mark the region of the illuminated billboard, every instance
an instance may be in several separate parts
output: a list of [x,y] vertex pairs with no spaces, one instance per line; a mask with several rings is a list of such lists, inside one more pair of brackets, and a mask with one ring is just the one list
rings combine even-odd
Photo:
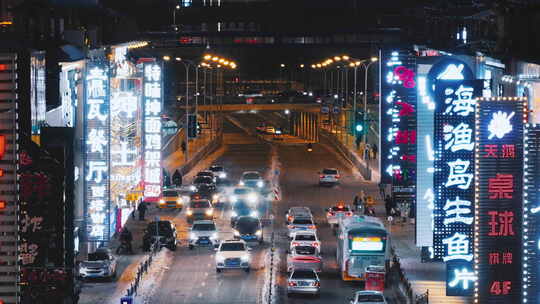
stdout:
[[455,264],[459,264],[459,271],[473,272],[473,233],[474,211],[474,154],[475,140],[474,136],[475,120],[474,115],[476,99],[482,92],[482,81],[468,80],[440,80],[435,82],[435,90],[436,102],[434,114],[434,150],[435,154],[434,163],[434,212],[433,248],[435,258],[441,259],[447,263],[447,268],[452,270],[447,278],[446,292],[447,296],[459,296],[472,295],[473,284],[454,284],[455,277],[452,272],[457,271]]
[[144,199],[147,201],[154,201],[158,200],[161,194],[162,169],[161,160],[162,132],[162,128],[161,115],[163,98],[162,79],[162,68],[160,64],[155,62],[144,62],[143,67],[143,94],[144,110],[143,121],[144,139],[143,143],[144,159],[144,168],[143,172],[144,184]]
[[524,148],[526,152],[524,160],[524,192],[523,207],[524,217],[522,229],[522,233],[523,254],[522,261],[523,273],[522,277],[523,293],[522,303],[527,303],[536,304],[540,303],[540,284],[539,280],[540,272],[540,195],[538,191],[540,188],[540,125],[533,125],[527,124],[524,131]]
[[476,303],[516,303],[520,302],[522,291],[521,285],[522,275],[521,263],[522,249],[522,239],[523,161],[523,129],[526,98],[500,97],[498,98],[480,98],[477,103],[476,115],[475,180],[476,189],[475,208],[475,275],[476,279],[474,297]]
[[85,216],[88,241],[92,242],[101,241],[108,241],[110,237],[110,198],[109,194],[110,180],[110,118],[109,95],[109,68],[107,62],[99,61],[89,61],[86,66],[85,83],[85,112],[84,136],[86,153],[85,154]]

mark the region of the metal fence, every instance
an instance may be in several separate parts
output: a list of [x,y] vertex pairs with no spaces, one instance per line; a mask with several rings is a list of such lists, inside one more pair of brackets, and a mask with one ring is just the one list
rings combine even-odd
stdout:
[[395,252],[394,248],[392,246],[391,250],[392,256],[392,264],[389,272],[390,274],[389,280],[393,281],[392,283],[396,285],[403,294],[406,299],[406,303],[417,304],[429,304],[429,290],[422,294],[417,295],[414,291],[411,284],[402,268],[399,256]]
[[159,244],[159,239],[151,245],[149,254],[144,258],[144,261],[140,262],[138,268],[137,273],[135,278],[126,292],[126,296],[131,297],[137,294],[138,287],[142,280],[143,275],[147,273],[153,261],[155,255],[161,250],[161,246]]

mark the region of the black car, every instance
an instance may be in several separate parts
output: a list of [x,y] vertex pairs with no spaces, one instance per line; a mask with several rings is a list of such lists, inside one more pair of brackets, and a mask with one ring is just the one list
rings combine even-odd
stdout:
[[192,191],[203,192],[215,191],[216,189],[216,185],[213,178],[212,177],[204,176],[199,176],[194,179]]
[[260,221],[258,218],[250,216],[242,216],[237,219],[233,231],[235,239],[241,239],[247,242],[253,241],[257,241],[261,244],[263,243],[263,239],[262,226]]
[[158,238],[160,247],[166,247],[171,250],[176,250],[177,246],[177,234],[175,225],[170,221],[165,220],[165,221],[152,222],[148,224],[143,237],[143,251],[150,251],[151,246]]

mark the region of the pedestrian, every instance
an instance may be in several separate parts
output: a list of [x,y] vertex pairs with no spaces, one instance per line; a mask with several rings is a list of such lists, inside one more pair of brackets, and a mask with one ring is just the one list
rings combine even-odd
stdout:
[[142,201],[141,201],[139,205],[137,211],[138,209],[139,215],[139,220],[144,221],[145,219],[145,213],[147,210],[146,202]]
[[168,172],[164,167],[163,169],[163,184],[165,187],[169,187],[171,185],[170,176]]
[[181,173],[177,170],[175,170],[172,177],[173,183],[178,187],[180,187],[182,184],[182,177]]
[[370,154],[369,156],[370,150],[370,145],[368,144],[366,144],[364,152],[364,156],[365,160],[370,160]]
[[360,149],[361,137],[359,136],[357,136],[355,141],[356,145],[356,149],[358,150]]
[[373,144],[372,148],[373,154],[373,158],[376,159],[377,159],[378,149],[378,148],[376,144]]
[[389,216],[393,215],[392,214],[392,200],[390,196],[391,195],[387,195],[384,200],[385,204],[386,215]]
[[353,202],[354,211],[358,212],[360,208],[360,206],[362,203],[360,197],[357,195],[355,195]]
[[385,199],[386,198],[385,191],[386,185],[381,182],[380,182],[378,186],[379,186],[379,191],[382,199]]

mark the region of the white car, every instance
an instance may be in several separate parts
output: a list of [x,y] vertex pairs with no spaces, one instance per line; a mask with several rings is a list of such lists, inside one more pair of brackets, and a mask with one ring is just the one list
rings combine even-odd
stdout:
[[339,183],[340,176],[339,171],[335,168],[326,168],[319,172],[319,185],[333,185]]
[[243,186],[253,188],[262,189],[264,186],[264,180],[258,171],[247,171],[243,173],[241,178],[239,182],[239,186]]
[[189,243],[188,245],[189,249],[193,249],[196,246],[215,246],[219,244],[219,236],[218,231],[215,224],[213,220],[199,220],[195,221],[190,229],[189,238]]
[[286,223],[288,224],[296,217],[312,217],[312,215],[311,210],[307,207],[302,207],[294,206],[296,207],[291,207],[285,214]]
[[384,296],[381,292],[377,291],[373,291],[365,290],[363,291],[359,291],[355,293],[354,298],[350,298],[350,304],[387,304],[387,303]]
[[110,249],[104,248],[98,248],[95,252],[88,254],[88,259],[80,263],[79,268],[79,275],[82,279],[93,278],[107,278],[112,281],[116,277],[117,271],[117,260],[111,252]]
[[227,178],[227,174],[224,167],[220,165],[212,165],[208,170],[214,173],[214,175],[218,177],[218,181],[223,180]]
[[295,217],[289,225],[287,226],[288,230],[288,234],[289,238],[292,238],[297,232],[304,231],[309,231],[316,232],[316,226],[312,217]]
[[259,203],[260,199],[260,194],[253,189],[248,187],[237,187],[232,190],[232,193],[229,199],[230,203],[234,204],[240,201],[246,202],[248,205],[253,206]]
[[241,240],[226,240],[221,243],[218,248],[214,249],[217,251],[215,257],[216,268],[216,272],[220,272],[224,269],[242,269],[246,272],[250,272],[250,262],[251,260],[249,251],[251,250],[247,245],[245,241]]
[[331,226],[337,225],[340,217],[348,216],[352,216],[353,214],[352,210],[349,206],[341,204],[336,205],[326,209],[325,208],[327,221]]
[[287,256],[287,272],[291,273],[290,272],[294,269],[311,269],[318,273],[322,271],[323,263],[322,258],[320,254],[319,248],[314,247],[310,246],[296,246],[291,249]]
[[292,239],[290,243],[290,249],[291,249],[297,246],[308,246],[315,247],[320,249],[321,247],[321,243],[319,240],[315,231],[297,231],[292,237]]

